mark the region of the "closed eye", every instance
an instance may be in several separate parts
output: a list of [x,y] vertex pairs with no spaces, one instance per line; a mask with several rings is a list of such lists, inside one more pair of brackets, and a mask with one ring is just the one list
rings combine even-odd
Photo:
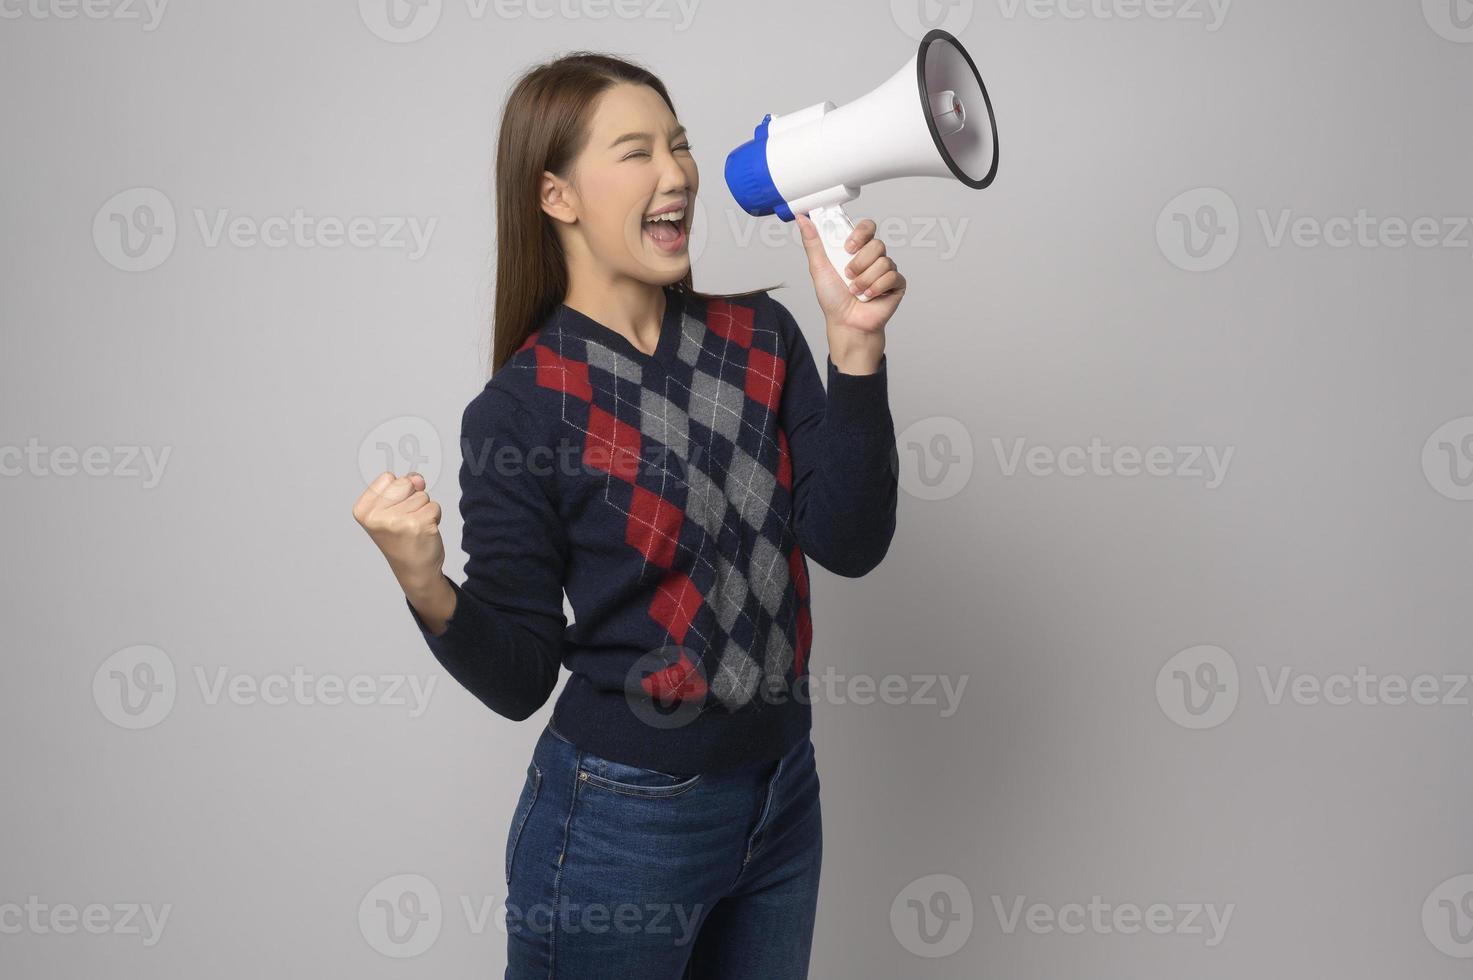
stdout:
[[[649,151],[637,150],[626,155],[623,160],[631,159],[637,156],[650,156]],[[692,149],[688,142],[684,142],[674,147],[673,150],[678,151],[684,151],[688,152]]]

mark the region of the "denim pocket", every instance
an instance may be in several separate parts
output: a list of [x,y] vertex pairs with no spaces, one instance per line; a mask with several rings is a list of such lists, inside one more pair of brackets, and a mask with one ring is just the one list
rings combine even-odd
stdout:
[[535,762],[528,765],[527,776],[514,812],[506,846],[505,863],[506,884],[510,886],[514,857],[523,829],[538,795],[542,775]]
[[614,792],[636,797],[659,798],[678,796],[695,787],[701,781],[701,774],[669,773],[618,762],[594,755],[585,751],[581,753],[578,775],[580,781]]

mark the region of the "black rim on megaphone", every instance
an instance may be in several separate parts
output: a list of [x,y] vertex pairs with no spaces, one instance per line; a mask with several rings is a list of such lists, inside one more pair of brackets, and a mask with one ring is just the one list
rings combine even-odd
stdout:
[[928,47],[935,41],[942,40],[950,42],[966,61],[976,79],[986,107],[991,130],[992,148],[991,166],[987,174],[979,180],[969,176],[955,163],[939,132],[932,114],[928,110],[924,114],[928,128],[943,159],[955,177],[972,188],[980,189],[988,187],[994,180],[998,170],[999,148],[996,119],[986,86],[970,54],[955,36],[943,29],[935,28],[927,32],[921,40],[916,65],[918,90],[923,106],[930,108],[925,73],[926,55]]

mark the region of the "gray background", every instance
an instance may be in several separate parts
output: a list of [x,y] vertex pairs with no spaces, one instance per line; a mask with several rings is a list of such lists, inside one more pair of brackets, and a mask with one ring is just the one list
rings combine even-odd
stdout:
[[[1468,790],[1469,646],[1472,235],[1467,97],[1473,62],[1468,0],[1234,2],[1221,18],[1202,2],[1026,5],[707,3],[549,6],[430,4],[404,30],[385,28],[385,2],[171,3],[155,22],[144,8],[33,2],[0,20],[0,261],[0,455],[7,534],[0,816],[0,972],[7,976],[500,976],[505,934],[473,912],[501,899],[505,828],[547,707],[522,726],[492,715],[444,674],[422,644],[384,562],[348,512],[383,441],[437,474],[452,576],[460,577],[455,448],[460,411],[484,380],[494,239],[489,184],[499,106],[509,80],[530,62],[584,46],[640,58],[669,84],[702,171],[696,285],[719,291],[776,282],[820,353],[827,347],[795,227],[740,213],[721,179],[725,156],[765,114],[860,97],[907,61],[927,16],[961,38],[983,71],[999,116],[1003,165],[992,190],[922,178],[868,186],[849,212],[876,220],[911,287],[889,329],[891,401],[906,469],[895,545],[879,570],[856,582],[814,568],[815,671],[903,686],[902,704],[835,696],[814,705],[827,846],[812,975],[826,978],[1463,977],[1473,954],[1473,797]],[[257,222],[299,210],[315,219],[435,222],[427,249],[211,241],[220,213]],[[1165,905],[1172,932],[1007,927],[1016,900],[1060,914],[1095,897],[1112,908]],[[1128,458],[1079,475],[1006,461],[1017,440],[1027,449],[1164,447],[1169,475],[1135,473]],[[1388,703],[1376,687],[1339,705],[1274,694],[1281,672],[1305,685],[1359,672],[1434,689],[1442,704]],[[1377,221],[1434,219],[1438,245],[1314,244],[1309,231],[1363,210]],[[365,674],[383,698],[359,704],[214,692],[296,670],[339,684]],[[387,940],[371,909],[408,886],[443,909],[408,944]],[[116,220],[168,228],[129,270]],[[1223,230],[1194,264],[1177,215]],[[1212,713],[1193,715],[1179,679],[1212,680]],[[154,942],[124,910],[131,902],[170,912]],[[1233,911],[1220,938],[1182,908],[1195,902]],[[1217,482],[1186,465],[1203,448],[1233,456]],[[131,447],[170,453],[157,481],[127,459]],[[406,682],[433,683],[425,711],[394,702]],[[1298,244],[1272,237],[1282,214],[1308,222]],[[99,933],[54,928],[93,903]],[[924,681],[966,685],[952,713]],[[971,918],[919,921],[908,898]],[[92,475],[67,462],[93,451]]]

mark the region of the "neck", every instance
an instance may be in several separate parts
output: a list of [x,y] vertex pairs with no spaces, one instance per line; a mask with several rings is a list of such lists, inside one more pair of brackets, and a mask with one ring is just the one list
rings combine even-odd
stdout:
[[623,336],[643,352],[652,353],[658,345],[665,308],[666,298],[662,287],[621,276],[616,278],[602,278],[596,282],[589,282],[587,277],[574,277],[564,301],[566,305]]

